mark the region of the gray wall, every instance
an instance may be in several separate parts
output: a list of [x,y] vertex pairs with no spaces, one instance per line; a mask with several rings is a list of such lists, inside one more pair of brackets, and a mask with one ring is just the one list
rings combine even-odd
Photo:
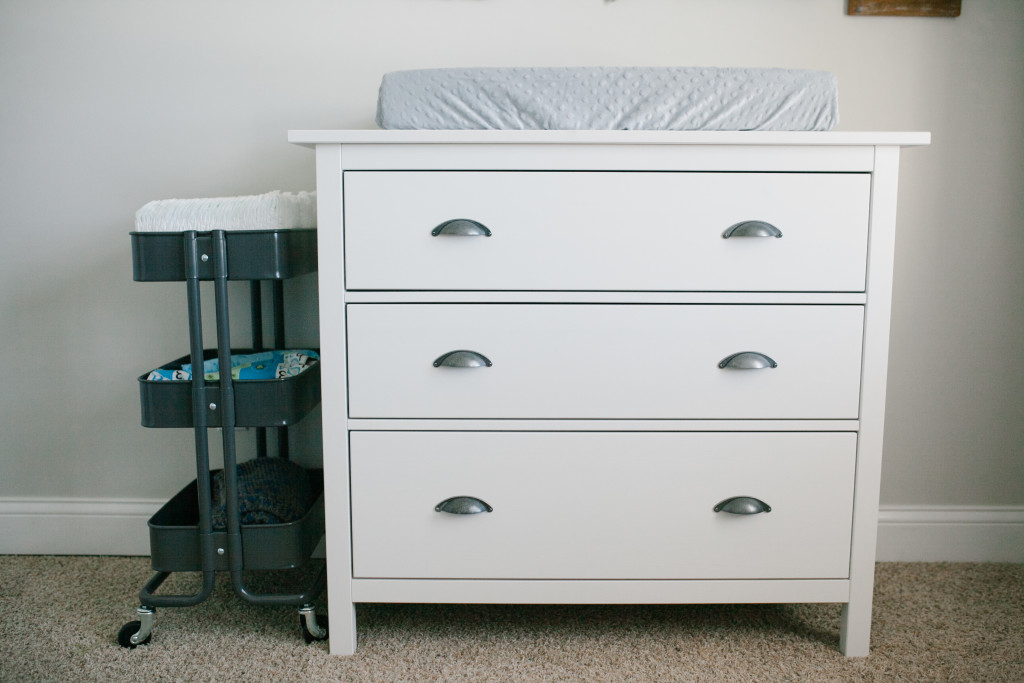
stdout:
[[[374,0],[90,0],[0,0],[0,317],[0,350],[3,356],[0,498],[161,499],[191,477],[190,432],[140,428],[135,376],[187,350],[182,285],[132,282],[128,234],[137,208],[150,199],[241,194],[313,188],[313,154],[284,141],[289,128],[371,127],[379,76],[388,70],[434,66],[615,65],[779,66],[830,70],[840,78],[841,130],[931,130],[933,146],[908,150],[903,157],[883,497],[886,504],[1024,506],[1024,303],[1024,4],[1016,0],[968,0],[959,19],[846,17],[843,0]],[[315,343],[316,323],[307,314],[292,321],[293,344]],[[288,290],[293,303],[315,302],[315,277],[305,277]]]

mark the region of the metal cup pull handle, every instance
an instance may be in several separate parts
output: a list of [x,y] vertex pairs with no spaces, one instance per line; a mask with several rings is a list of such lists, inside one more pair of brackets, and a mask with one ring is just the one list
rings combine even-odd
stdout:
[[444,222],[434,228],[431,232],[432,236],[481,236],[488,237],[492,235],[491,230],[481,223],[470,219],[453,219]]
[[492,512],[493,508],[481,499],[469,496],[457,496],[446,499],[435,506],[435,511],[451,514],[465,515],[468,514],[478,514],[486,512]]
[[433,361],[433,367],[490,367],[493,365],[492,361],[482,354],[469,350],[455,350],[443,354]]
[[729,369],[751,370],[773,368],[778,367],[778,363],[770,357],[760,352],[747,351],[732,354],[721,360],[718,364],[718,368]]
[[771,507],[765,502],[753,497],[743,496],[739,496],[726,499],[715,505],[713,509],[715,513],[723,512],[740,515],[750,515],[771,512]]
[[726,239],[736,237],[767,237],[782,238],[782,231],[770,223],[763,221],[751,220],[753,221],[744,221],[731,226],[723,232],[722,237]]

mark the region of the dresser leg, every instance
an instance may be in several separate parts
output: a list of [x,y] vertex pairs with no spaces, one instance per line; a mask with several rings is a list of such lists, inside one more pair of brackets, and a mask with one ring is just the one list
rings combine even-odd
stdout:
[[852,601],[843,605],[841,618],[840,635],[840,651],[848,657],[866,657],[869,653],[871,626],[871,600],[866,601]]
[[351,655],[355,653],[356,647],[356,613],[354,604],[329,604],[330,625],[329,636],[329,650],[332,655]]

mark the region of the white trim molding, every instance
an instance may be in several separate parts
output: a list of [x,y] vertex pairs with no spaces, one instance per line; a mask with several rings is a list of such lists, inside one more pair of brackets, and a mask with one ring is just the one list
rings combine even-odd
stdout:
[[[105,555],[149,556],[148,520],[164,502],[159,500],[127,499],[0,498],[0,554]],[[889,505],[880,507],[877,561],[1024,562],[1024,506],[936,506]]]
[[147,520],[162,506],[163,501],[136,499],[94,499],[18,498],[0,498],[0,554],[107,555],[150,555]]
[[919,562],[938,561],[961,562],[1007,562],[1024,563],[1024,506],[939,506],[889,505],[880,507],[877,552],[877,561],[904,561]]

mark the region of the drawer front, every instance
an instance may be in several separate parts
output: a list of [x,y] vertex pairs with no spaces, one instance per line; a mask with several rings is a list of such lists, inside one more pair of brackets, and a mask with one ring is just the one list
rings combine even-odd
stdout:
[[[850,419],[857,418],[863,314],[862,306],[708,305],[353,304],[348,306],[350,416],[357,418],[716,419]],[[743,369],[720,367],[720,362],[738,352],[758,352],[778,366]],[[475,351],[492,364],[475,367],[434,366],[446,353],[459,350]]]
[[[348,289],[720,291],[864,291],[870,181],[869,174],[539,172],[364,172],[344,174],[346,269]],[[491,236],[432,236],[432,229],[451,219],[473,219],[489,229]],[[745,221],[765,221],[781,231],[782,237],[722,237],[727,228]]]
[[[364,578],[710,579],[845,578],[848,574],[856,436],[851,433],[741,433],[352,432],[351,436],[352,504],[354,576]],[[435,509],[443,500],[460,496],[477,497],[493,510],[476,514],[449,514]],[[718,503],[737,496],[754,497],[772,508],[757,515],[713,511]]]

